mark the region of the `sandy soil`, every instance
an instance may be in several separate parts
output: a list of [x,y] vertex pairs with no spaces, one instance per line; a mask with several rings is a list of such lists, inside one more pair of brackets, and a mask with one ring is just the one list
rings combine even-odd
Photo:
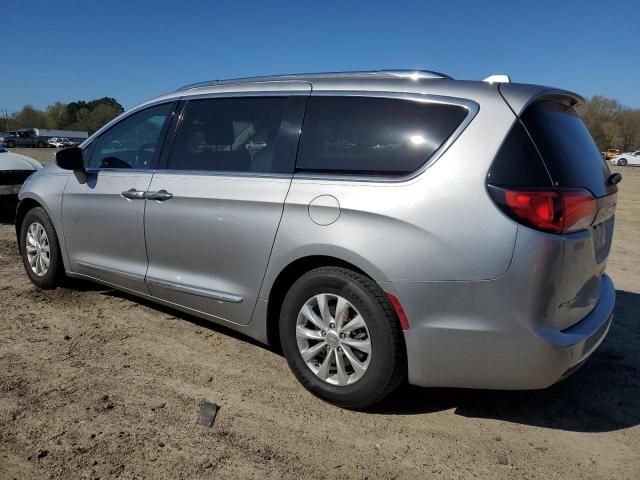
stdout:
[[[510,392],[405,388],[375,411],[365,413],[342,410],[312,397],[293,379],[282,356],[218,326],[91,284],[79,284],[70,289],[42,292],[31,285],[23,271],[9,218],[0,229],[0,478],[257,478],[290,479],[357,478],[640,479],[640,257],[637,246],[640,235],[640,169],[625,168],[614,245],[608,269],[618,288],[616,318],[607,340],[584,368],[562,383],[544,391]],[[196,425],[200,402],[213,401],[222,406],[213,428]]]

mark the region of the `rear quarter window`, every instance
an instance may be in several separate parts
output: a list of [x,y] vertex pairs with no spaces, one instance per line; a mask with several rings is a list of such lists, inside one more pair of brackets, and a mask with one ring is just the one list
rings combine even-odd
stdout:
[[317,96],[310,98],[304,122],[296,169],[303,172],[372,175],[406,175],[420,168],[449,137],[467,116],[467,109],[456,105],[420,102],[401,99],[362,97]]
[[548,101],[541,101],[528,107],[521,118],[537,147],[554,183],[560,187],[572,187],[587,188],[597,197],[605,196],[616,191],[617,187],[607,185],[607,180],[611,173],[599,150],[585,125],[573,109],[559,103]]

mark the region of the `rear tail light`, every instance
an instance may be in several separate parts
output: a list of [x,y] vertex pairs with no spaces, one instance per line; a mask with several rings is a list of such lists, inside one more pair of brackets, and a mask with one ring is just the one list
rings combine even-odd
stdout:
[[504,212],[512,218],[521,223],[540,230],[555,233],[566,233],[586,229],[593,223],[597,212],[597,201],[589,191],[581,189],[528,189],[499,187],[490,185],[489,190],[493,199]]

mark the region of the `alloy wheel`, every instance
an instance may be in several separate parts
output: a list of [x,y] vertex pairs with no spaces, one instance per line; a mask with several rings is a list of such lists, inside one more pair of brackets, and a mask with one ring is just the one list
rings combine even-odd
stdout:
[[301,307],[296,324],[296,338],[299,351],[308,368],[320,379],[330,384],[340,386],[352,385],[363,377],[369,366],[372,353],[371,337],[365,320],[349,301],[337,294],[322,293],[312,297]]
[[28,263],[31,269],[37,276],[42,277],[48,272],[50,261],[50,248],[48,236],[43,226],[37,222],[33,222],[28,228],[25,243],[25,247]]

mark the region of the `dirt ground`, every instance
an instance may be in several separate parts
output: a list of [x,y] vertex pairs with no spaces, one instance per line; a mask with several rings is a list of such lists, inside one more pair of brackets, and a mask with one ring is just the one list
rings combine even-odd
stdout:
[[[311,396],[292,377],[282,356],[223,328],[93,284],[82,284],[50,292],[38,291],[27,279],[17,252],[14,229],[8,217],[0,227],[0,479],[55,478],[258,478],[262,479],[391,478],[594,479],[640,479],[640,293],[640,168],[619,168],[623,174],[614,245],[608,268],[618,290],[616,317],[608,338],[587,365],[566,381],[543,391],[507,392],[404,387],[385,404],[368,413],[338,409]],[[212,401],[222,406],[213,428],[197,425],[199,403]],[[26,150],[27,154],[51,155],[52,150]]]

